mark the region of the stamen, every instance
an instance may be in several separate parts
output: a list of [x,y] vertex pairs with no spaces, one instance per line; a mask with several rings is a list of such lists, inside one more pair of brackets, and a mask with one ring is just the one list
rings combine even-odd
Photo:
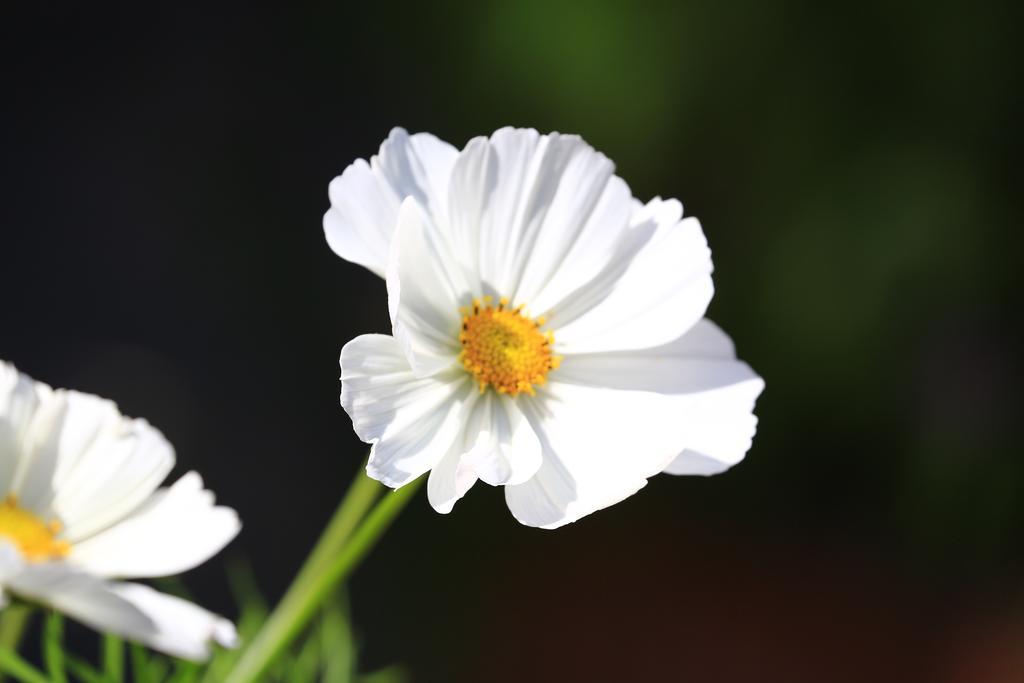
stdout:
[[523,315],[524,304],[509,309],[509,298],[501,297],[496,308],[492,305],[493,297],[487,296],[472,301],[472,308],[459,307],[463,316],[459,340],[463,348],[459,359],[467,370],[476,377],[481,394],[491,385],[497,393],[515,396],[521,393],[536,395],[535,387],[545,383],[548,372],[559,365],[561,358],[552,355],[550,347],[554,340],[553,332],[539,330],[545,321],[543,317],[534,320]]
[[63,529],[61,522],[55,519],[44,521],[31,512],[19,507],[17,496],[11,493],[0,504],[0,537],[8,541],[19,550],[24,558],[31,562],[40,562],[59,559],[70,553],[70,543],[55,538]]

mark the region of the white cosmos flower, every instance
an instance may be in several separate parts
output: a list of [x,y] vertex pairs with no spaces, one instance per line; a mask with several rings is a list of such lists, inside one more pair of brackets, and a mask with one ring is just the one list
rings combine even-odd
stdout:
[[10,594],[45,604],[97,629],[136,640],[169,654],[195,660],[208,658],[210,640],[230,647],[236,642],[233,624],[189,602],[119,578],[148,578],[176,574],[202,563],[226,545],[239,531],[240,523],[234,510],[214,505],[214,498],[197,473],[189,472],[168,488],[157,488],[175,463],[174,451],[162,434],[143,420],[123,417],[112,402],[87,394],[51,388],[20,373],[12,366],[0,361],[0,601],[6,603]]
[[522,524],[556,528],[634,494],[656,473],[715,475],[742,460],[757,426],[752,410],[764,381],[737,358],[730,337],[703,316],[713,293],[710,254],[698,220],[683,217],[678,200],[637,201],[608,159],[577,136],[504,128],[489,137],[472,139],[461,152],[433,136],[395,129],[370,161],[357,160],[329,185],[331,205],[324,218],[325,236],[335,253],[386,278],[393,335],[364,335],[349,342],[341,352],[342,402],[361,440],[373,444],[367,473],[391,487],[401,487],[429,470],[428,497],[435,510],[447,513],[477,480],[504,487],[508,508]]

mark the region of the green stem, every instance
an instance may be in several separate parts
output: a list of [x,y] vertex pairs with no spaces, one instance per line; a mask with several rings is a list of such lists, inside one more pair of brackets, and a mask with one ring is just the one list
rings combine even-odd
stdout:
[[[355,569],[419,487],[425,477],[384,496],[356,529],[346,521],[350,534],[345,537],[333,527],[341,524],[342,511],[347,507],[348,499],[357,493],[357,485],[353,486],[293,584],[251,644],[246,649],[225,683],[252,683],[260,679],[283,651],[310,621],[323,602],[346,576]],[[376,490],[381,487],[374,482]]]
[[22,602],[14,602],[3,609],[0,618],[0,648],[16,650],[19,645],[26,625],[33,612],[32,606]]
[[[26,603],[15,601],[0,611],[0,651],[16,652],[20,644],[25,628],[33,613],[33,607]],[[0,683],[2,683],[6,678],[4,669],[0,669]]]
[[104,673],[107,678],[117,683],[122,683],[123,679],[124,663],[124,642],[118,637],[110,634],[106,634],[102,637],[101,654]]
[[50,680],[40,671],[20,657],[14,650],[7,647],[0,647],[0,671],[10,676],[23,683],[50,683]]
[[368,511],[384,489],[380,483],[360,472],[352,483],[314,548],[310,553],[292,584],[292,588],[298,584],[308,582],[311,576],[320,570],[337,552],[363,519]]
[[64,658],[63,639],[64,628],[62,615],[56,611],[50,611],[45,622],[43,638],[43,658],[52,683],[67,683]]

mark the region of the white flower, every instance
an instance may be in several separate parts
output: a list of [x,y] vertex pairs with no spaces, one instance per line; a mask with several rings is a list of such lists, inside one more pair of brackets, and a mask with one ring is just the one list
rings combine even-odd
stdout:
[[237,641],[233,624],[189,602],[139,584],[120,582],[113,579],[159,577],[178,573],[202,563],[226,545],[241,527],[235,510],[215,506],[212,492],[204,490],[200,476],[191,471],[168,488],[157,488],[175,463],[174,451],[162,434],[143,420],[123,417],[112,402],[87,394],[51,388],[20,373],[12,366],[0,361],[0,601],[6,602],[8,593],[47,605],[97,629],[134,639],[169,654],[195,660],[207,659],[211,640],[230,647]]
[[713,292],[710,254],[698,220],[683,217],[678,200],[636,201],[608,159],[577,136],[504,128],[486,138],[473,138],[461,152],[432,136],[395,129],[370,161],[357,160],[329,185],[331,205],[323,220],[328,243],[337,254],[386,278],[393,335],[362,335],[342,350],[342,402],[360,439],[373,445],[367,470],[371,476],[396,489],[430,470],[428,497],[435,510],[447,513],[477,480],[504,486],[507,505],[520,523],[552,529],[631,496],[658,472],[711,475],[726,470],[744,457],[756,428],[753,405],[764,381],[736,357],[729,337],[703,316]]

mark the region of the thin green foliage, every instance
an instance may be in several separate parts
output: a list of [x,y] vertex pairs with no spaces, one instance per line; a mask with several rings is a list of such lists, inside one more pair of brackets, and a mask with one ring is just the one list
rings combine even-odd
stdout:
[[107,634],[102,637],[101,652],[101,658],[103,665],[103,671],[106,678],[113,683],[123,683],[124,661],[124,642],[119,638],[111,634]]
[[42,642],[43,650],[43,657],[47,671],[53,683],[66,683],[63,642],[64,623],[62,615],[54,610],[47,615]]
[[411,677],[408,672],[404,667],[398,665],[394,665],[374,672],[365,674],[356,679],[356,683],[409,683]]
[[21,683],[50,683],[49,679],[44,674],[22,658],[12,649],[5,648],[0,648],[0,671]]
[[83,660],[70,654],[66,653],[64,659],[67,673],[75,680],[84,683],[111,683],[103,674],[91,665]]

